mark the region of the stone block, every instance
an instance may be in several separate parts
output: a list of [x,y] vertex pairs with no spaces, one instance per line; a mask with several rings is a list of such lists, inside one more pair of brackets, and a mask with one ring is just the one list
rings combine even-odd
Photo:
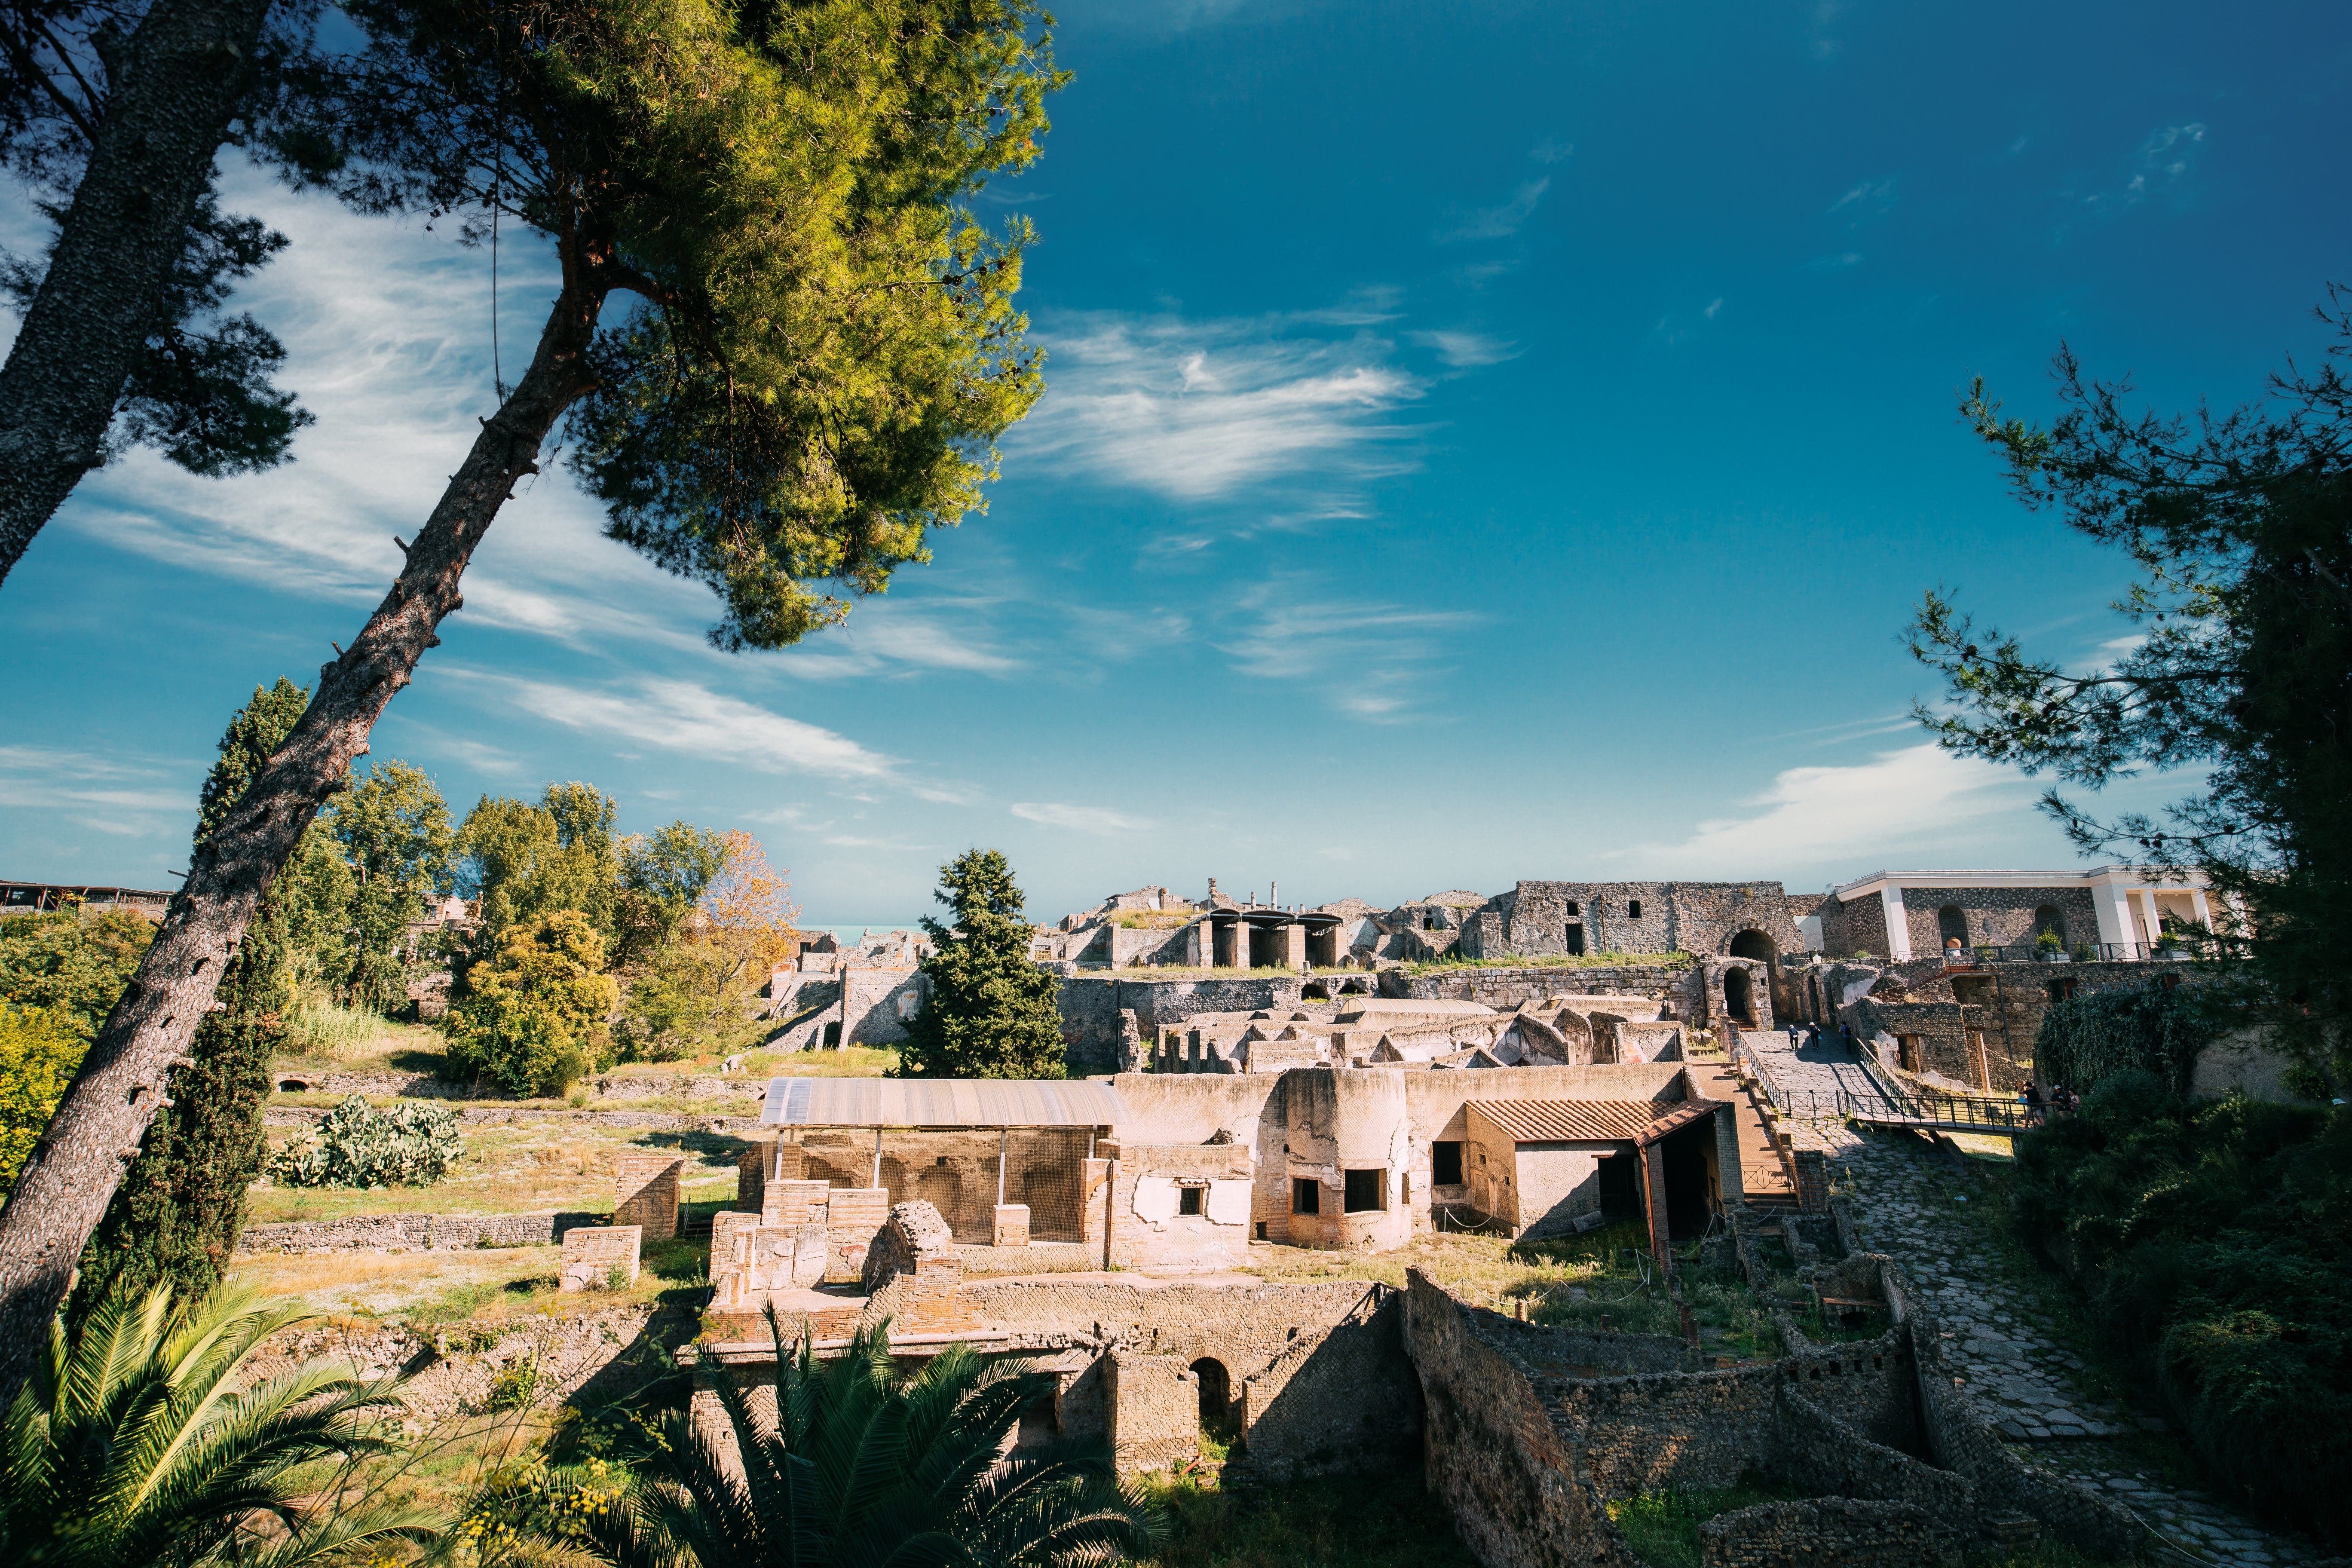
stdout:
[[567,1232],[562,1239],[560,1289],[564,1292],[600,1290],[634,1283],[638,1274],[642,1228],[635,1225],[600,1227],[577,1227]]
[[621,1154],[615,1161],[614,1226],[636,1226],[648,1237],[657,1239],[674,1237],[678,1232],[678,1184],[684,1163],[682,1156],[661,1154]]
[[992,1245],[999,1247],[1027,1247],[1030,1237],[1030,1210],[1027,1205],[998,1205],[993,1207]]
[[887,1189],[834,1188],[829,1191],[825,1217],[827,1258],[824,1279],[828,1282],[862,1282],[866,1258],[890,1213]]

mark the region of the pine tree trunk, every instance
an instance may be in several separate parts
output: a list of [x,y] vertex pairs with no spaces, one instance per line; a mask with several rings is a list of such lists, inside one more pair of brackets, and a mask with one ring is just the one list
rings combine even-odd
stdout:
[[86,168],[61,224],[58,245],[0,377],[0,583],[80,479],[101,461],[101,444],[139,350],[155,328],[164,292],[239,99],[244,92],[271,0],[158,0],[131,37],[121,72],[110,89]]
[[581,286],[568,261],[567,280],[520,385],[481,431],[408,553],[405,567],[350,649],[323,668],[314,696],[286,742],[198,853],[139,969],[107,1020],[0,1212],[0,1410],[7,1407],[47,1342],[48,1324],[68,1288],[72,1270],[159,1109],[171,1068],[190,1065],[189,1044],[259,901],[327,798],[338,789],[386,704],[407,681],[442,619],[460,607],[459,577],[515,481],[537,470],[536,453],[563,412],[594,384],[587,358],[604,290]]

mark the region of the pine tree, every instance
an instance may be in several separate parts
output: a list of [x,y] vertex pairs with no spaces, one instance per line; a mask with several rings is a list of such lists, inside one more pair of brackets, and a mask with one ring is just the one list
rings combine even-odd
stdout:
[[971,849],[943,868],[938,900],[954,911],[952,929],[928,916],[922,922],[937,951],[920,965],[929,985],[922,1008],[908,1025],[908,1041],[902,1047],[899,1076],[934,1078],[1059,1079],[1066,1076],[1066,1047],[1058,1007],[1058,979],[1029,957],[1033,928],[1022,918],[1025,902],[1002,851]]
[[[134,1297],[168,1281],[184,1300],[205,1295],[218,1282],[245,1216],[246,1194],[264,1154],[262,1110],[269,1090],[269,1068],[291,998],[287,920],[277,897],[263,900],[215,994],[223,1008],[199,1024],[187,1065],[171,1079],[172,1104],[157,1115],[81,1259],[70,1315],[78,1320],[118,1289]],[[299,717],[308,694],[282,677],[272,689],[258,689],[231,721],[202,793],[196,842],[199,846],[242,796]]]

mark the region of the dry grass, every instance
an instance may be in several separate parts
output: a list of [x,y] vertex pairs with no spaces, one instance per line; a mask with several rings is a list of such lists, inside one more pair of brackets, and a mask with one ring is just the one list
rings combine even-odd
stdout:
[[[725,1134],[600,1126],[583,1120],[551,1119],[538,1121],[465,1126],[465,1154],[444,1179],[433,1185],[362,1189],[255,1187],[249,1194],[249,1223],[334,1219],[358,1215],[415,1212],[448,1214],[525,1213],[550,1210],[611,1211],[614,1160],[619,1153],[675,1152],[686,1157],[680,1192],[688,1200],[734,1194],[737,1159],[748,1142]],[[273,1141],[281,1142],[301,1132],[299,1128],[272,1129]]]
[[455,1291],[478,1291],[485,1300],[502,1294],[527,1307],[540,1293],[530,1282],[544,1280],[546,1298],[554,1296],[561,1248],[545,1247],[385,1255],[366,1253],[245,1256],[231,1269],[235,1280],[257,1285],[268,1300],[298,1302],[313,1311],[341,1316],[427,1316],[418,1310],[442,1303]]

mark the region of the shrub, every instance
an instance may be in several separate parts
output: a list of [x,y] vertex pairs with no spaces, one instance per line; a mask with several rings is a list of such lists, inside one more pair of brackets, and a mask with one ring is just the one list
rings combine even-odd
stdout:
[[430,1101],[406,1101],[383,1112],[373,1109],[364,1099],[354,1094],[329,1111],[316,1129],[281,1150],[268,1163],[266,1173],[281,1184],[295,1186],[341,1186],[363,1188],[401,1184],[429,1184],[438,1179],[464,1151],[453,1109]]
[[2030,1239],[2053,1250],[2087,1291],[2092,1325],[2105,1345],[2152,1380],[2208,1467],[2213,1482],[2264,1513],[2341,1542],[2352,1539],[2352,1494],[2335,1483],[2340,1458],[2336,1436],[2352,1418],[2352,1328],[2342,1310],[2343,1280],[2352,1273],[2352,1120],[2342,1111],[2230,1099],[2199,1104],[2183,1100],[2157,1073],[2128,1068],[2108,1076],[2085,1100],[2083,1114],[2020,1139],[2013,1212]]
[[470,994],[445,1022],[451,1068],[459,1077],[488,1078],[515,1095],[558,1094],[593,1066],[593,1052],[617,998],[617,984],[604,973],[604,941],[585,916],[574,910],[559,910],[509,931],[497,955],[474,965],[467,976]]
[[2151,984],[2085,994],[2054,1004],[2045,1013],[2035,1039],[2035,1058],[2048,1080],[2085,1094],[2111,1074],[2132,1070],[2151,1073],[2174,1092],[2186,1090],[2198,1053],[2220,1030],[2200,987]]
[[5,1195],[44,1129],[88,1048],[73,1015],[61,1008],[16,1008],[0,1005],[0,1195]]
[[130,909],[117,906],[96,911],[79,906],[59,910],[17,914],[0,921],[0,1001],[20,1007],[51,1009],[68,1019],[84,1038],[90,1037],[106,1018],[152,941],[153,923]]
[[380,1016],[366,1009],[344,1007],[327,1001],[306,1001],[294,1006],[287,1022],[283,1044],[289,1054],[315,1058],[341,1060],[371,1054],[386,1041],[393,1032]]

